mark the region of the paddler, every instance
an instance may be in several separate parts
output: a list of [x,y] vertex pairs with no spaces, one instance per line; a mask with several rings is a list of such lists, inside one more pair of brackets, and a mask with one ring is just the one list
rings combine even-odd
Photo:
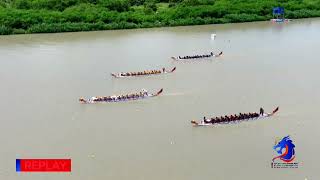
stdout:
[[215,119],[214,118],[210,118],[210,123],[213,124],[215,123]]
[[253,114],[249,113],[244,113],[244,115],[245,119],[252,118]]
[[260,111],[260,115],[263,115],[264,114],[264,110],[261,106]]
[[203,121],[204,123],[209,124],[210,122],[211,121],[207,121],[206,117],[204,115]]
[[144,95],[148,95],[148,93],[146,89],[142,89],[143,95],[144,97]]
[[243,119],[243,114],[241,113],[239,113],[239,119]]
[[246,119],[254,117],[253,116],[253,114],[251,113],[247,113],[249,114],[245,114],[245,117]]
[[229,123],[230,119],[226,114],[225,117],[226,121],[228,121]]

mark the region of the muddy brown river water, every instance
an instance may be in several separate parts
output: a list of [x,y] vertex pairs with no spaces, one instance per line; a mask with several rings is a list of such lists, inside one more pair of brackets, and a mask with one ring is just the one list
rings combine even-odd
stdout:
[[[273,179],[292,180],[316,179],[320,177],[318,155],[320,149],[319,136],[320,119],[317,114],[320,106],[319,50],[320,46],[320,19],[296,20],[286,24],[275,24],[267,22],[131,30],[7,36],[0,36],[0,111],[1,115],[0,138],[0,179],[7,180],[23,179],[28,180],[106,180],[194,180],[198,179],[225,180],[248,180],[252,179],[267,180]],[[261,106],[267,111],[272,111],[278,105],[281,110],[273,117],[266,119],[216,127],[196,128],[191,126],[190,120],[236,113],[258,111]],[[15,158],[72,158],[72,173],[15,173]],[[79,97],[101,96],[139,91],[142,87],[154,92],[164,87],[164,93],[158,97],[137,101],[117,103],[84,105],[77,102]],[[270,164],[277,153],[272,149],[275,139],[290,135],[295,145],[297,169],[271,169]],[[110,72],[133,71],[177,66],[176,73],[153,77],[126,79],[115,79],[110,76]],[[205,54],[211,51],[217,52],[223,49],[224,55],[219,58],[206,61],[186,63],[173,62],[169,57],[177,55]],[[217,34],[215,41],[210,39],[212,33]]]

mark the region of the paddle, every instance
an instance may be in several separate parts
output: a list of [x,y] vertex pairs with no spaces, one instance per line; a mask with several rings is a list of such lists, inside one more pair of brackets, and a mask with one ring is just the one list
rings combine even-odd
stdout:
[[162,88],[153,96],[157,96],[163,92],[163,88]]

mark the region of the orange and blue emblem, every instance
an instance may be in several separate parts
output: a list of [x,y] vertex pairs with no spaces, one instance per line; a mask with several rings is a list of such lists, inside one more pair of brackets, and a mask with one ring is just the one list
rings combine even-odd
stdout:
[[295,158],[295,146],[289,136],[287,136],[283,138],[273,146],[273,148],[279,155],[273,158],[272,161],[273,161],[277,159],[283,160],[282,161],[287,163],[292,162]]

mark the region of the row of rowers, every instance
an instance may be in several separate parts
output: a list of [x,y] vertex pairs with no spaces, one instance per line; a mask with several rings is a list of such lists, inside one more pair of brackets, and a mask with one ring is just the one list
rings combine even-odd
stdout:
[[[144,89],[138,93],[134,93],[125,95],[121,95],[117,96],[116,95],[110,96],[98,97],[94,97],[90,98],[90,101],[96,102],[107,101],[118,101],[122,100],[135,99],[143,97],[148,96],[148,94],[147,90]],[[86,101],[82,98],[80,98],[79,101]]]
[[186,56],[179,56],[179,59],[188,59],[199,58],[210,57],[214,55],[214,54],[212,51],[210,54],[206,55],[200,55]]
[[129,72],[125,73],[121,72],[120,75],[123,76],[132,76],[141,75],[156,74],[160,74],[165,72],[165,68],[162,68],[162,72],[161,70],[148,70],[140,72]]
[[235,114],[236,115],[227,116],[227,115],[223,117],[224,116],[219,117],[215,117],[215,118],[208,119],[205,117],[204,116],[203,122],[207,124],[211,124],[225,122],[235,121],[239,120],[243,120],[252,118],[256,118],[260,116],[261,115],[263,115],[263,113],[264,112],[260,111],[260,114],[256,113],[257,112],[251,113],[243,113],[245,114],[239,113],[239,115]]

